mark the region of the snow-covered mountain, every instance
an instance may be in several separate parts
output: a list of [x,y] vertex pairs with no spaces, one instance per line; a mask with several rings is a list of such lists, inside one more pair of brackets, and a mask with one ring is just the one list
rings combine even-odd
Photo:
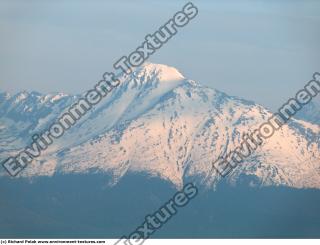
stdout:
[[[23,171],[20,175],[26,177],[70,173],[106,172],[112,175],[114,185],[126,174],[132,172],[155,176],[168,181],[180,188],[188,178],[210,188],[221,178],[212,169],[212,163],[219,156],[236,148],[241,142],[243,133],[251,132],[272,115],[271,111],[256,103],[231,96],[186,78],[174,68],[163,65],[146,63],[129,75],[123,75],[119,77],[121,84],[61,138]],[[254,177],[255,183],[263,185],[284,185],[299,188],[320,188],[320,124],[316,121],[307,122],[293,118],[290,123],[277,132],[227,178],[234,184],[244,176]],[[0,92],[0,156],[2,160],[13,155],[31,142],[31,135],[46,129],[63,111],[80,97],[59,93],[45,95],[35,92],[22,92],[15,95]]]

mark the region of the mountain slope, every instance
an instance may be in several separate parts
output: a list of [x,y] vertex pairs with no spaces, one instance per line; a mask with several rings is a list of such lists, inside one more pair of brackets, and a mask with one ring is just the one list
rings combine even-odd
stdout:
[[[191,179],[210,188],[219,180],[219,176],[212,169],[212,162],[219,156],[234,149],[241,143],[242,135],[255,129],[273,114],[260,105],[235,97],[229,96],[221,92],[204,86],[194,81],[186,79],[175,69],[167,66],[147,63],[134,71],[131,75],[120,76],[121,85],[117,88],[70,130],[39,158],[23,171],[22,176],[52,175],[59,173],[76,173],[99,172],[111,173],[114,185],[123,176],[131,172],[140,172],[167,180],[180,188],[186,180]],[[240,180],[242,175],[255,176],[255,184],[264,185],[284,185],[300,188],[320,188],[319,125],[295,119],[282,128],[229,176],[228,180],[234,183]],[[11,96],[7,94],[0,94],[0,112],[1,158],[12,154],[29,141],[31,135],[49,124],[53,118],[59,116],[66,107],[74,102],[78,96],[63,96],[51,95],[46,103],[41,101],[47,96],[28,93]],[[29,106],[36,108],[28,111]]]

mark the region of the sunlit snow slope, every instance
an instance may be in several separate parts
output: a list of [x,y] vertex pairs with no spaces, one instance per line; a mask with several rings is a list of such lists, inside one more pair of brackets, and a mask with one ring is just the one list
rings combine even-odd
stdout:
[[[271,112],[260,105],[235,97],[229,96],[222,92],[203,86],[199,83],[186,78],[174,68],[163,65],[147,63],[130,74],[121,76],[121,84],[60,139],[23,171],[21,175],[26,177],[70,173],[104,172],[112,175],[115,185],[128,172],[137,172],[159,177],[181,187],[186,180],[190,179],[207,187],[212,187],[219,179],[218,174],[212,170],[212,162],[219,156],[239,146],[242,134],[252,131],[271,116]],[[256,183],[263,185],[284,185],[300,188],[320,188],[320,162],[319,139],[320,125],[315,118],[312,123],[292,118],[290,125],[286,125],[264,144],[228,177],[229,181],[235,183],[245,176],[254,177]],[[70,105],[80,97],[60,93],[44,95],[34,92],[22,92],[15,95],[0,92],[0,156],[2,160],[17,152],[31,142],[31,135],[45,129]]]

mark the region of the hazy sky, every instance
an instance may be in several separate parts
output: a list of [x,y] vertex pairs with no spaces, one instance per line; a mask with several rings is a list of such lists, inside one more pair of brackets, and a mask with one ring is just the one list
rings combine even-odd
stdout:
[[[303,86],[311,77],[314,71],[320,71],[320,1],[269,1],[248,0],[244,1],[211,1],[192,1],[199,9],[199,15],[185,27],[153,56],[148,61],[175,66],[187,77],[230,94],[253,100],[273,109],[277,108]],[[25,89],[43,92],[62,91],[72,93],[80,93],[92,87],[105,71],[113,71],[112,64],[123,55],[127,55],[143,42],[145,35],[154,32],[188,1],[89,1],[69,0],[47,1],[43,0],[31,1],[0,0],[0,90],[15,92]]]

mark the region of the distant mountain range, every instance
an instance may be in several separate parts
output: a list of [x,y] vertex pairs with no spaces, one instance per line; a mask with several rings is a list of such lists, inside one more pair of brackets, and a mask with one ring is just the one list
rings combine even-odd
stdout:
[[[110,184],[115,185],[123,177],[130,173],[140,173],[168,181],[178,188],[190,179],[206,188],[214,188],[220,178],[216,172],[212,170],[212,163],[219,156],[237,147],[241,142],[243,133],[251,132],[272,115],[271,111],[256,103],[232,96],[211,88],[204,86],[197,82],[186,78],[174,68],[164,65],[146,63],[129,75],[123,75],[119,77],[121,84],[71,129],[21,173],[20,177],[52,176],[62,174],[105,173],[111,176]],[[236,183],[246,176],[254,177],[249,185],[274,186],[282,185],[297,188],[320,188],[320,122],[319,105],[313,103],[300,113],[257,150],[253,155],[248,158],[227,177],[229,182]],[[48,128],[58,116],[81,96],[61,93],[43,94],[25,91],[16,94],[0,93],[0,159],[4,161],[7,157],[12,156],[31,142],[31,136]],[[1,169],[1,175],[7,174]]]
[[316,97],[316,98],[303,108],[303,110],[299,111],[295,117],[302,120],[307,121],[314,124],[319,125],[320,123],[320,96]]

